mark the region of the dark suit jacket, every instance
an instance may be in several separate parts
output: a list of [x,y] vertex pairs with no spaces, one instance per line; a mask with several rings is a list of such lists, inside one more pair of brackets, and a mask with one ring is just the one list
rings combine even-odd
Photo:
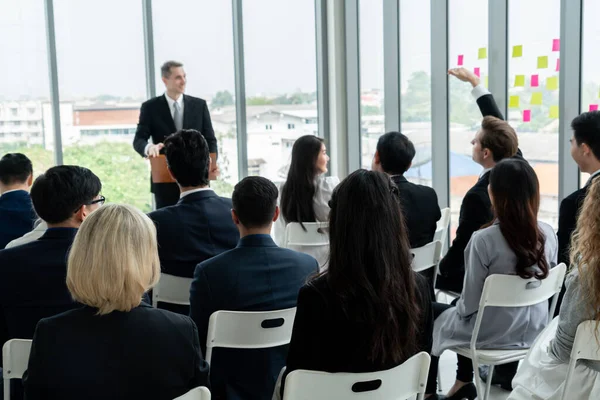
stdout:
[[415,248],[423,246],[433,241],[437,225],[437,221],[441,218],[441,214],[436,193],[432,188],[425,186],[416,184],[409,182],[403,175],[397,175],[392,177],[392,179],[399,189],[399,195],[409,238],[411,248]]
[[208,386],[208,366],[201,355],[195,323],[188,317],[153,308],[143,303],[129,312],[115,312],[101,316],[96,315],[97,308],[83,307],[40,321],[36,330],[29,362],[29,368],[24,377],[25,395],[28,400],[45,399],[90,399],[145,399],[170,400],[198,386]]
[[13,338],[32,339],[36,325],[40,319],[55,315],[79,306],[72,299],[66,285],[67,257],[69,249],[73,242],[77,229],[65,228],[47,229],[41,238],[36,241],[12,248],[0,251],[0,343]]
[[187,195],[180,199],[176,205],[157,210],[148,214],[156,226],[162,272],[178,276],[192,278],[197,264],[235,247],[239,240],[239,232],[232,220],[231,214],[232,204],[231,199],[218,196],[213,190],[206,190]]
[[[190,293],[190,314],[198,327],[201,347],[205,352],[209,318],[211,314],[219,310],[248,311],[268,311],[295,307],[299,289],[307,280],[309,276],[318,272],[318,262],[312,257],[305,254],[277,247],[269,235],[250,235],[240,239],[238,247],[197,265]],[[243,350],[218,348],[213,351],[211,367],[212,398],[233,400],[260,399],[270,400],[279,373],[285,362],[288,345],[270,349]]]
[[[330,372],[372,372],[392,368],[407,360],[396,362],[369,361],[370,350],[369,342],[375,327],[371,324],[358,321],[355,312],[349,311],[350,318],[343,310],[339,302],[337,294],[332,290],[327,282],[327,274],[303,286],[299,294],[297,308],[284,378],[291,372],[298,369],[303,369]],[[421,351],[431,352],[432,343],[433,321],[432,304],[427,280],[418,274],[414,274],[417,283],[416,300],[422,312],[419,327],[420,331],[417,336],[417,348],[413,355]],[[284,384],[280,392],[283,393]]]
[[31,231],[34,227],[34,223],[37,218],[29,193],[23,190],[19,190],[7,193],[0,196],[0,249],[4,249],[7,244],[13,240],[18,238]]

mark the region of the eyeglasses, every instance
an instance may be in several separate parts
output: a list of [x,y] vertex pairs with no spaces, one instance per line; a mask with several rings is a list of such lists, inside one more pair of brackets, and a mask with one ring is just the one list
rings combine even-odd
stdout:
[[106,199],[104,196],[100,195],[98,199],[94,200],[93,200],[86,205],[100,204],[99,205],[101,206],[105,203]]

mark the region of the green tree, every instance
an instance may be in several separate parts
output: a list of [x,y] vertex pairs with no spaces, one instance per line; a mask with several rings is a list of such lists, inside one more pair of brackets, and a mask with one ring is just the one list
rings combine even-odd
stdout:
[[401,114],[403,122],[423,122],[431,120],[431,103],[430,99],[431,93],[431,80],[428,74],[423,71],[419,71],[412,74],[408,81],[408,85],[406,93],[403,96],[401,104]]
[[225,90],[226,91],[221,91],[217,92],[211,101],[211,107],[219,107],[230,106],[234,104],[234,100],[233,96],[229,91]]
[[272,99],[262,96],[258,96],[256,97],[250,97],[246,99],[246,102],[247,106],[255,106],[266,105],[270,105],[274,104]]

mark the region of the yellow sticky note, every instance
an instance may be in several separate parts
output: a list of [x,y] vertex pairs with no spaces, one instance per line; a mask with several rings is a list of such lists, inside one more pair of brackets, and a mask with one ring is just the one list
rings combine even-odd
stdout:
[[559,77],[553,76],[555,77],[551,77],[547,78],[546,82],[546,86],[547,90],[557,90],[559,85],[558,78]]
[[533,92],[531,97],[530,104],[533,105],[542,105],[542,99],[543,101],[542,92]]
[[539,69],[543,69],[548,68],[548,56],[539,56],[538,59],[537,64],[537,68]]
[[489,86],[489,80],[488,78],[490,77],[486,76],[485,77],[484,79],[485,83],[485,87],[488,88]]
[[525,85],[525,75],[516,75],[515,78],[515,82],[514,86],[517,87],[524,87]]
[[483,47],[485,48],[479,48],[478,53],[478,59],[486,59],[487,57],[487,48]]
[[519,108],[520,100],[519,96],[510,96],[509,103],[509,107],[512,108]]
[[522,45],[516,45],[514,46],[513,47],[512,56],[513,58],[522,57],[523,47]]
[[549,117],[552,118],[559,118],[559,106],[555,105],[551,106],[550,105]]

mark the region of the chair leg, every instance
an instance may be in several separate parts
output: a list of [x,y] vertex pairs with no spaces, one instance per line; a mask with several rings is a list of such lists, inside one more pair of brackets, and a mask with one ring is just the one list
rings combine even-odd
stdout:
[[479,365],[477,357],[477,355],[472,353],[471,355],[472,359],[473,368],[474,372],[474,376],[475,384],[478,396],[478,400],[485,400],[485,397],[482,397],[484,393],[484,389],[481,384],[481,379],[479,373]]
[[437,382],[438,380],[438,391],[442,392],[443,391],[442,384],[441,374],[441,370],[438,365]]
[[494,371],[494,365],[490,365],[489,368],[488,374],[488,378],[486,384],[486,388],[485,397],[482,399],[489,399],[489,397],[491,386],[492,379]]
[[3,399],[6,400],[10,400],[10,379],[4,379],[3,382],[4,387],[3,392]]

